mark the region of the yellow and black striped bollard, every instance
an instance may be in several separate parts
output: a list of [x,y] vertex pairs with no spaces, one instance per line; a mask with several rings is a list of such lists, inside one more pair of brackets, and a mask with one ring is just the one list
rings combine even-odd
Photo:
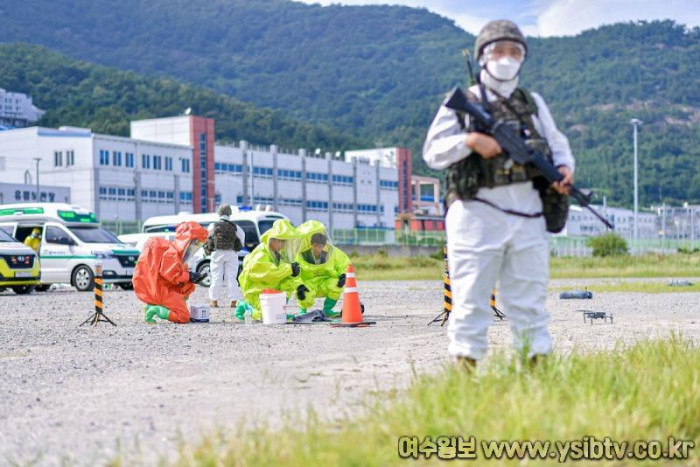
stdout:
[[444,290],[443,313],[443,318],[441,326],[447,321],[452,310],[452,299],[451,284],[449,274],[449,270],[447,254],[447,247],[445,244],[444,251]]
[[103,312],[104,307],[103,298],[103,279],[102,274],[103,270],[102,265],[98,263],[95,267],[94,288],[94,297],[95,313],[89,318],[81,324],[81,326],[89,322],[95,327],[100,321],[107,322],[115,326],[117,325],[109,319]]

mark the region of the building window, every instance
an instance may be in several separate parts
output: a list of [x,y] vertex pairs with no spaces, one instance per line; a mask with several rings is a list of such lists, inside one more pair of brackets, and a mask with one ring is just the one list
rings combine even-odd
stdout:
[[154,155],[153,158],[153,169],[156,170],[162,170],[162,156]]
[[290,179],[301,179],[301,171],[296,171],[283,169],[279,169],[278,172],[278,176],[279,178]]
[[253,170],[254,175],[256,175],[262,178],[266,178],[274,176],[273,175],[273,170],[272,168],[260,167],[254,167]]
[[165,170],[168,171],[172,171],[173,169],[173,164],[172,157],[165,157]]
[[333,182],[337,184],[350,185],[354,184],[354,179],[352,176],[338,175],[333,175]]
[[328,202],[322,201],[307,201],[307,208],[311,210],[328,210]]
[[113,152],[113,165],[119,167],[122,165],[122,152],[114,151]]
[[104,150],[100,150],[100,165],[107,166],[109,165],[109,151]]
[[72,150],[66,152],[66,167],[73,166],[75,165],[75,162],[74,151]]
[[328,180],[328,175],[324,173],[308,172],[307,171],[306,176],[307,180],[314,182],[320,183],[329,181]]
[[63,153],[60,151],[55,151],[54,154],[54,167],[62,167],[63,163]]
[[182,159],[181,162],[182,173],[190,173],[191,168],[190,165],[190,160],[188,159]]
[[145,169],[150,169],[150,155],[144,154],[142,154],[142,168]]
[[202,189],[200,198],[201,212],[207,212],[207,176],[206,165],[207,147],[206,134],[201,132],[200,137],[200,178]]
[[134,166],[134,154],[132,153],[126,153],[126,162],[125,166],[128,168],[133,168]]
[[179,197],[181,203],[186,204],[192,204],[192,192],[180,192]]

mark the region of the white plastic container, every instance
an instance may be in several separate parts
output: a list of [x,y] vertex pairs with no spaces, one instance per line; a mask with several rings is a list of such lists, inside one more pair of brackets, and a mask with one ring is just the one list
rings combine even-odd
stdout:
[[282,292],[278,293],[259,294],[259,298],[261,306],[263,324],[267,325],[286,324],[286,314],[285,309],[286,297],[285,293]]
[[190,305],[190,314],[191,322],[210,322],[210,311],[208,305]]

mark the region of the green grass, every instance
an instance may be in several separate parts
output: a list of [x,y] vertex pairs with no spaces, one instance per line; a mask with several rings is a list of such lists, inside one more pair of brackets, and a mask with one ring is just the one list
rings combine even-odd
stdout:
[[597,258],[550,258],[550,278],[574,278],[585,277],[589,278],[604,277],[634,277],[638,278],[651,277],[695,277],[700,276],[700,254],[674,254],[670,255],[647,255]]
[[[559,257],[550,259],[550,278],[555,279],[624,277],[631,278],[658,277],[700,277],[700,254],[675,254],[671,255],[653,255],[595,258],[591,257],[587,258]],[[441,280],[444,266],[442,260],[431,257],[388,257],[380,255],[372,255],[352,258],[359,280]]]
[[[690,286],[669,286],[667,282],[658,282],[640,281],[634,282],[617,281],[610,283],[593,283],[586,286],[585,288],[590,291],[595,293],[610,292],[627,292],[650,293],[666,293],[689,292],[700,292],[700,283],[694,283]],[[572,287],[553,287],[551,291],[560,292],[572,290]]]
[[[400,393],[393,392],[375,398],[365,415],[343,418],[335,422],[321,422],[312,413],[302,422],[290,418],[283,429],[256,428],[225,435],[220,433],[195,446],[183,445],[177,465],[221,465],[336,465],[361,466],[406,465],[397,455],[397,438],[406,435],[427,436],[475,436],[477,440],[539,440],[566,441],[591,436],[601,439],[609,437],[616,441],[666,440],[671,436],[700,443],[700,347],[675,335],[670,340],[642,342],[627,348],[618,346],[614,351],[549,357],[532,370],[501,354],[471,374],[450,365],[435,376],[418,376],[407,391]],[[700,460],[700,446],[690,451],[694,464]]]
[[444,261],[429,257],[422,256],[414,257],[389,257],[381,255],[371,255],[351,258],[356,271],[358,280],[441,280],[444,268]]

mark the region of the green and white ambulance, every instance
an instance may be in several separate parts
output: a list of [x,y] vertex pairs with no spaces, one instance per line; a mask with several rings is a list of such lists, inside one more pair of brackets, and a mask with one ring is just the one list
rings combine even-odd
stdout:
[[41,284],[36,290],[46,290],[52,283],[69,283],[81,291],[90,291],[93,287],[96,263],[102,263],[104,283],[117,283],[125,289],[132,289],[131,282],[139,251],[123,244],[115,235],[101,227],[94,214],[78,206],[61,203],[21,203],[17,204],[0,205],[0,228],[22,242],[36,228],[41,229],[41,245],[39,251],[39,258],[41,266]]

